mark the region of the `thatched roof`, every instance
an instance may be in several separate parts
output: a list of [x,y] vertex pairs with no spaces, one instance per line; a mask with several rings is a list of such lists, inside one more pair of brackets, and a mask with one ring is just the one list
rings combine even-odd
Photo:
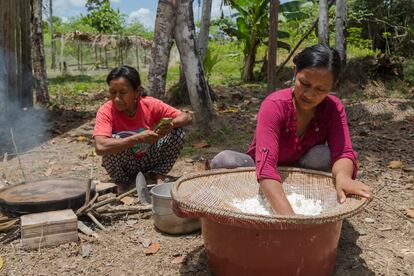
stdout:
[[[93,46],[97,46],[101,48],[107,47],[108,48],[120,48],[118,47],[128,48],[137,45],[143,48],[150,48],[152,44],[152,41],[146,39],[138,36],[127,36],[115,35],[97,34],[83,33],[85,32],[76,31],[74,32],[64,34],[65,41],[79,41],[89,43]],[[61,37],[63,34],[55,34],[55,37]]]

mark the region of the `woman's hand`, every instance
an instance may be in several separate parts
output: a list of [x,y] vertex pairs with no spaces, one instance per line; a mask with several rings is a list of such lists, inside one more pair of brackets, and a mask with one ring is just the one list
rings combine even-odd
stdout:
[[164,124],[160,126],[156,131],[155,129],[155,133],[159,135],[161,137],[163,137],[169,134],[173,129],[173,124],[171,123],[167,124]]
[[275,180],[271,179],[261,179],[259,181],[261,190],[265,196],[276,213],[282,215],[293,215],[295,214],[292,207],[289,202],[285,194],[281,183]]
[[137,134],[136,134],[139,139],[139,141],[142,141],[142,143],[153,144],[155,144],[160,137],[160,135],[155,132],[151,130],[146,130]]
[[350,177],[348,176],[338,175],[336,178],[336,188],[337,192],[338,200],[341,204],[345,202],[347,193],[348,194],[352,194],[362,196],[360,197],[371,198],[372,196],[372,189],[358,180],[354,180]]

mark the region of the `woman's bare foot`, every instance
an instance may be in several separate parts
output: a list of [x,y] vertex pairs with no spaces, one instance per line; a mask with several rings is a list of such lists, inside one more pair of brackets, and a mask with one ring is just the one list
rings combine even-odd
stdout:
[[155,174],[154,177],[155,180],[157,185],[158,185],[164,182],[164,181],[166,177],[165,175],[157,174]]

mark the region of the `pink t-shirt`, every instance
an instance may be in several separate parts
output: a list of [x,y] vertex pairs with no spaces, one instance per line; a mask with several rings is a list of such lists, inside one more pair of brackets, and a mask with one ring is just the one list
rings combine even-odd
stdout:
[[273,179],[281,182],[281,177],[277,169],[277,165],[292,165],[297,161],[310,149],[315,145],[327,143],[331,153],[331,166],[340,158],[349,158],[354,163],[354,177],[356,176],[357,168],[356,153],[353,151],[344,107],[341,101],[335,96],[329,95],[318,105],[314,116],[301,139],[296,134],[296,112],[293,102],[293,91],[291,87],[283,90],[276,91],[269,95],[262,103],[257,118],[257,125],[255,135],[252,142],[246,152],[256,161],[256,173],[258,179]]
[[[163,118],[167,117],[174,118],[182,113],[178,110],[153,97],[147,96],[145,97],[139,97],[137,103],[137,111],[134,117],[130,117],[121,112],[116,109],[111,101],[107,102],[99,108],[96,117],[95,128],[92,136],[104,136],[118,138],[123,138],[148,129],[153,129],[156,124]],[[140,158],[149,146],[148,144],[138,144],[132,148],[133,153]]]

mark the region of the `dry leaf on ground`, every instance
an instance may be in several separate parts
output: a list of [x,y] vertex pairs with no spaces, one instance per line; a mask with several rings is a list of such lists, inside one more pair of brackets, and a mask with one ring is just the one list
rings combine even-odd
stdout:
[[144,237],[139,237],[138,240],[138,242],[142,244],[144,248],[148,248],[152,243],[153,242],[149,239],[143,238]]
[[413,218],[414,218],[414,209],[408,209],[404,210],[406,211],[408,217]]
[[132,197],[127,196],[125,197],[124,197],[121,199],[119,200],[125,205],[132,205],[134,202],[134,198]]
[[0,256],[0,272],[2,270],[4,262],[3,259],[4,258]]
[[185,262],[185,256],[178,256],[174,258],[171,262],[173,264],[181,264]]
[[403,165],[402,161],[398,160],[394,160],[388,163],[388,168],[395,169],[400,169],[404,166]]
[[411,166],[404,166],[403,169],[405,171],[414,171],[414,165],[409,165]]
[[77,141],[82,142],[87,140],[87,137],[83,136],[78,136],[77,139]]
[[50,167],[45,171],[44,175],[46,176],[50,176],[52,174],[53,170],[54,169]]
[[149,247],[144,249],[144,253],[147,255],[151,255],[157,253],[159,251],[160,247],[161,246],[157,243],[152,243]]
[[201,142],[199,143],[193,144],[192,147],[195,148],[205,148],[210,147],[210,144],[209,144],[205,142]]

